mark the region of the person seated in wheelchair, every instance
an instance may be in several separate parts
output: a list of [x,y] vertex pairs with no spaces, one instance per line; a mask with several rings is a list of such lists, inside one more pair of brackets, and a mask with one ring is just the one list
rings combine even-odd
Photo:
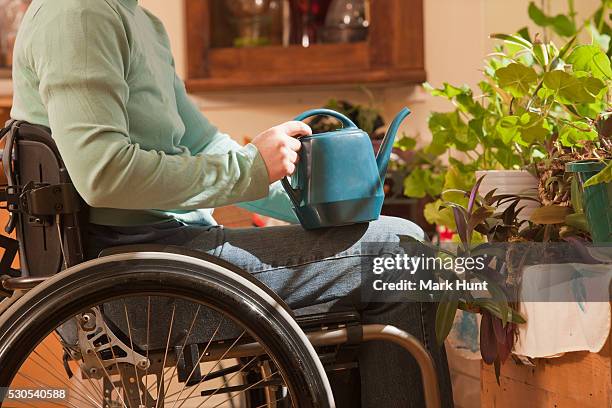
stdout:
[[[287,122],[262,132],[244,147],[210,123],[191,100],[176,73],[169,40],[161,21],[133,0],[35,0],[29,9],[18,34],[14,59],[14,102],[11,118],[49,127],[77,191],[90,207],[86,252],[89,259],[96,258],[102,250],[122,245],[153,243],[178,246],[211,254],[244,269],[279,295],[294,310],[357,310],[362,323],[391,324],[412,334],[424,343],[435,361],[444,406],[452,406],[452,395],[444,347],[435,343],[435,305],[430,303],[364,303],[360,297],[362,260],[377,254],[367,253],[362,243],[380,242],[398,245],[405,235],[420,240],[427,239],[421,228],[408,220],[386,217],[370,223],[307,232],[297,222],[289,200],[278,181],[294,172],[301,143],[295,138],[313,133],[305,122]],[[362,344],[358,353],[362,407],[418,407],[423,405],[418,366],[412,357],[399,348],[379,343]],[[232,204],[292,223],[288,226],[246,229],[223,228],[214,221],[213,208]]]

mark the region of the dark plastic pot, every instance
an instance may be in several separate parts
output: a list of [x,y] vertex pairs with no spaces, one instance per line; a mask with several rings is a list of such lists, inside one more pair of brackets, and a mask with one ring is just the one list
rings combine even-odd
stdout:
[[592,177],[605,168],[606,164],[605,162],[594,160],[587,160],[573,162],[566,164],[566,171],[572,173],[576,173],[576,178],[582,198],[582,206],[588,222],[590,231],[594,242],[599,243],[612,243],[612,183],[603,183],[584,188],[583,185]]

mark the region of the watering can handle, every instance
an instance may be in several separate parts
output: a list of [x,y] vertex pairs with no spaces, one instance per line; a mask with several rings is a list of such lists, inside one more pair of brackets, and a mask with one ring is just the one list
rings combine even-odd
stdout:
[[333,110],[327,109],[314,109],[305,112],[301,114],[294,119],[297,121],[302,121],[310,117],[317,116],[329,116],[339,120],[341,122],[344,129],[357,129],[357,127],[349,118],[342,114]]
[[[304,112],[295,118],[296,121],[302,121],[310,117],[317,116],[330,116],[340,121],[344,129],[357,129],[357,127],[349,118],[342,114],[333,110],[327,109],[314,109]],[[299,208],[301,199],[300,192],[292,187],[288,177],[284,177],[281,181],[283,187],[289,196],[293,205]]]

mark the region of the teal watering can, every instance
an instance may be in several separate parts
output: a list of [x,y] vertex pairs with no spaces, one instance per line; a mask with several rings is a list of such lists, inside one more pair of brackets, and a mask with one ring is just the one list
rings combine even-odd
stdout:
[[396,134],[401,123],[411,112],[408,108],[404,108],[393,121],[376,156],[368,134],[359,128],[347,117],[333,110],[319,109],[308,111],[298,116],[296,120],[301,121],[314,116],[324,115],[338,119],[342,125],[342,129],[300,138],[302,146],[299,154],[300,158],[295,171],[290,180],[286,178],[282,180],[283,186],[290,198],[299,221],[305,229],[314,229],[347,225],[368,222],[379,218],[385,197],[384,190],[384,181]]

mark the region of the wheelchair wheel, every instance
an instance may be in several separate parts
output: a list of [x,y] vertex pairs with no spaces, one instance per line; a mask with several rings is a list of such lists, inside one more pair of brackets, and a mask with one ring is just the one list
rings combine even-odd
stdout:
[[11,407],[44,406],[40,401],[50,399],[50,406],[87,407],[175,407],[333,407],[334,403],[327,378],[315,351],[286,308],[272,295],[247,277],[211,261],[172,253],[143,252],[112,255],[78,265],[51,278],[22,297],[0,317],[0,390],[36,389],[44,391],[35,403],[24,394],[4,404]]

